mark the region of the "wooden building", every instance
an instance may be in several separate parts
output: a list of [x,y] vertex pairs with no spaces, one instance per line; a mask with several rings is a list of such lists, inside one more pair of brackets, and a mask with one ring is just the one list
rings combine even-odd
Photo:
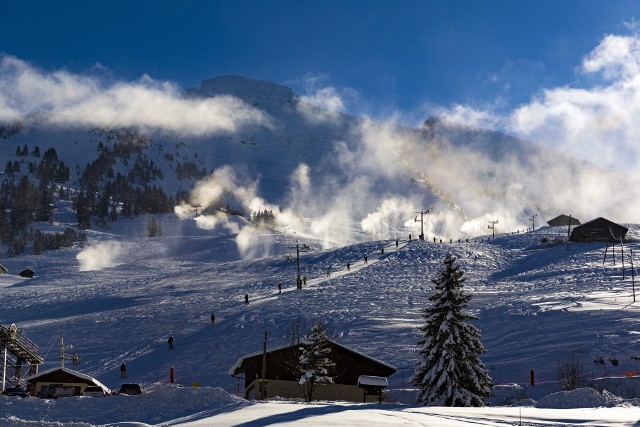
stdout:
[[20,277],[29,278],[33,278],[35,274],[35,273],[32,269],[28,268],[26,269],[21,271],[19,274]]
[[[314,398],[321,400],[344,400],[356,402],[363,402],[363,393],[362,388],[358,388],[358,379],[362,376],[388,377],[397,371],[394,367],[330,340],[331,353],[330,357],[336,365],[332,373],[334,384],[318,385]],[[267,397],[304,398],[301,388],[298,382],[298,375],[293,366],[296,359],[295,352],[299,345],[294,345],[272,349],[266,353],[266,363]],[[245,391],[245,399],[261,398],[259,388],[262,370],[263,352],[257,352],[241,357],[229,371],[229,375],[240,378],[244,373]],[[378,401],[379,396],[368,396],[369,401]],[[367,402],[366,394],[364,398]]]
[[32,395],[38,395],[43,387],[50,385],[61,387],[70,387],[74,389],[74,395],[79,396],[83,393],[87,386],[96,386],[100,387],[109,395],[110,389],[92,377],[70,369],[62,367],[56,367],[31,376],[26,379],[27,384],[27,388]]
[[574,226],[581,225],[581,222],[576,218],[571,217],[563,214],[562,214],[546,222],[550,226],[570,226],[568,225]]
[[605,218],[599,217],[574,228],[570,236],[570,241],[575,242],[585,242],[602,241],[619,242],[622,238],[624,241],[628,229]]

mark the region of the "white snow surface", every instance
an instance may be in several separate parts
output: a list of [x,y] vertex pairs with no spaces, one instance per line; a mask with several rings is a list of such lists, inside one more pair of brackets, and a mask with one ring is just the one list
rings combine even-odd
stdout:
[[[325,251],[315,240],[303,240],[311,249],[301,255],[301,269],[310,279],[303,290],[295,290],[295,263],[286,260],[297,237],[265,230],[259,238],[270,242],[274,256],[243,260],[234,255],[234,236],[196,228],[193,220],[180,221],[170,216],[161,219],[179,234],[149,239],[130,232],[145,225],[145,217],[112,223],[109,230],[88,231],[89,241],[82,247],[2,259],[11,274],[29,266],[37,272],[32,280],[1,274],[0,324],[14,324],[41,348],[46,361],[41,371],[58,365],[55,337],[59,329],[82,359],[77,368],[115,390],[120,386],[119,363],[126,360],[129,377],[126,381],[141,383],[146,391],[142,396],[111,396],[103,398],[68,398],[55,400],[0,398],[0,425],[67,425],[90,426],[129,421],[158,425],[320,425],[392,425],[403,421],[415,425],[470,425],[482,419],[481,426],[518,422],[520,412],[528,425],[571,423],[589,425],[635,425],[640,415],[636,400],[637,377],[624,378],[623,374],[638,368],[638,307],[633,301],[630,272],[622,280],[620,262],[602,264],[602,244],[579,244],[536,247],[542,237],[553,238],[566,232],[547,227],[533,232],[499,236],[489,241],[454,244],[419,241],[372,241]],[[407,383],[417,362],[420,312],[432,290],[431,281],[449,251],[457,257],[468,279],[466,289],[474,296],[468,308],[480,318],[473,323],[480,329],[487,352],[482,358],[496,384],[516,384],[536,407],[424,408],[411,405],[416,393]],[[286,345],[286,330],[297,316],[310,325],[319,318],[327,323],[332,340],[399,368],[390,379],[385,405],[324,402],[309,404],[281,401],[247,402],[240,398],[244,383],[228,376],[229,369],[239,357],[261,350],[264,330],[269,332],[268,348]],[[611,394],[582,389],[577,392],[553,395],[561,389],[555,377],[557,361],[574,354],[580,357],[589,373],[586,382],[597,388],[611,385]],[[114,267],[80,272],[77,253],[106,241],[117,241],[123,249]],[[619,366],[593,364],[599,357],[619,359]],[[178,387],[168,383],[171,364],[175,369]],[[536,368],[536,386],[528,385],[530,367]],[[168,351],[166,341],[170,333],[175,337],[175,350]],[[630,238],[637,236],[638,226],[630,225]],[[243,294],[250,294],[250,306],[244,307]],[[209,315],[216,312],[216,325],[210,325]],[[277,289],[277,282],[284,283],[281,295]],[[332,265],[331,278],[324,272]],[[638,248],[634,240],[626,248]]]

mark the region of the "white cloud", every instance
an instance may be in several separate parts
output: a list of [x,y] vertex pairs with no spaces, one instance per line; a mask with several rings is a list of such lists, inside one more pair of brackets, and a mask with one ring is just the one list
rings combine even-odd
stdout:
[[455,105],[448,108],[434,109],[441,118],[453,122],[476,127],[503,130],[531,141],[542,143],[604,167],[624,172],[634,172],[640,158],[640,129],[637,124],[640,113],[640,35],[636,33],[626,36],[606,35],[595,49],[584,57],[578,70],[599,82],[589,87],[560,86],[543,90],[530,101],[506,113],[499,99],[495,105],[481,106]]
[[542,142],[609,168],[629,172],[636,167],[640,158],[640,147],[637,143],[640,137],[640,128],[636,125],[640,114],[640,39],[636,36],[616,36],[608,35],[582,62],[583,71],[590,74],[599,73],[603,78],[603,84],[588,88],[560,87],[546,90],[531,102],[516,109],[509,118],[508,129],[526,138]]
[[504,126],[504,118],[498,112],[497,114],[492,106],[488,106],[481,108],[457,104],[447,109],[436,109],[437,115],[444,120],[462,124],[473,127],[484,128],[499,128]]
[[613,80],[623,78],[625,79],[635,77],[640,71],[640,40],[635,36],[629,36],[607,35],[596,48],[584,60],[582,66],[587,73],[602,72],[605,78]]
[[233,97],[227,96],[199,99],[183,99],[181,90],[171,83],[156,81],[146,76],[134,82],[104,84],[97,78],[74,74],[64,71],[44,72],[14,57],[6,56],[0,58],[0,121],[15,121],[37,113],[50,124],[101,126],[107,127],[130,126],[168,130],[187,135],[199,135],[207,133],[235,131],[239,126],[248,123],[271,126],[271,119],[264,113]]

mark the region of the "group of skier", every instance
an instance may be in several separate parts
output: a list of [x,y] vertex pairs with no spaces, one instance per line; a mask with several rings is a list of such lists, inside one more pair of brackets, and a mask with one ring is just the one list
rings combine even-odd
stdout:
[[[331,273],[331,266],[328,266],[326,270],[326,277],[330,277]],[[368,264],[368,255],[365,255],[363,259],[365,264]],[[348,272],[349,270],[350,272],[351,263],[347,262],[346,267]],[[399,246],[399,242],[396,238],[395,245],[396,249]],[[384,255],[384,247],[380,247],[381,255]],[[411,235],[409,235],[409,240],[411,240]]]
[[[127,369],[125,364],[123,360],[120,367],[121,378],[127,378]],[[170,335],[167,340],[168,348],[170,351],[174,349],[174,339],[173,335]],[[215,325],[216,321],[215,313],[211,313],[210,319],[211,321],[211,325]],[[244,296],[244,305],[247,306],[249,305],[249,296],[247,292]],[[326,276],[330,278],[331,272],[331,265],[326,270]],[[279,295],[282,291],[282,284],[280,281],[277,285]],[[347,261],[346,267],[348,271],[350,271],[351,263]],[[302,280],[305,286],[307,282],[307,277],[303,276]],[[364,263],[367,264],[368,262],[368,257],[366,254],[364,257]],[[381,249],[381,255],[384,255],[384,246]],[[398,247],[398,241],[397,239],[394,246]],[[411,234],[408,239],[411,240]]]

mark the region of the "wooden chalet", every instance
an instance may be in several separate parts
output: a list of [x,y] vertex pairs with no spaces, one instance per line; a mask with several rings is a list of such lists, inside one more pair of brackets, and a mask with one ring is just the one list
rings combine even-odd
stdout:
[[109,395],[110,389],[94,378],[76,371],[62,367],[56,367],[31,376],[26,379],[27,384],[27,388],[32,395],[38,395],[43,387],[50,385],[61,387],[73,387],[76,396],[82,395],[87,386],[96,386],[100,387]]
[[35,273],[32,269],[28,268],[26,269],[21,271],[19,274],[20,277],[29,278],[33,278],[35,274]]
[[[330,357],[336,365],[332,374],[334,383],[318,385],[314,397],[319,400],[344,400],[356,402],[363,402],[363,397],[363,389],[358,387],[360,376],[379,377],[387,378],[398,370],[393,366],[365,355],[359,352],[330,340],[331,353]],[[298,382],[298,375],[293,366],[296,359],[296,351],[300,345],[292,345],[269,350],[266,354],[266,363],[267,397],[304,398],[301,387]],[[245,390],[245,399],[251,399],[260,398],[260,379],[262,372],[263,352],[258,352],[241,357],[229,371],[230,375],[239,378],[244,374]],[[378,395],[368,396],[369,401],[377,401],[382,398]],[[365,392],[364,401],[368,400]]]
[[599,217],[574,228],[570,236],[570,241],[575,242],[589,242],[600,241],[619,242],[621,238],[624,241],[628,229],[605,218]]
[[546,222],[550,226],[570,226],[568,225],[574,226],[581,225],[581,222],[576,218],[571,217],[563,214],[562,214]]

